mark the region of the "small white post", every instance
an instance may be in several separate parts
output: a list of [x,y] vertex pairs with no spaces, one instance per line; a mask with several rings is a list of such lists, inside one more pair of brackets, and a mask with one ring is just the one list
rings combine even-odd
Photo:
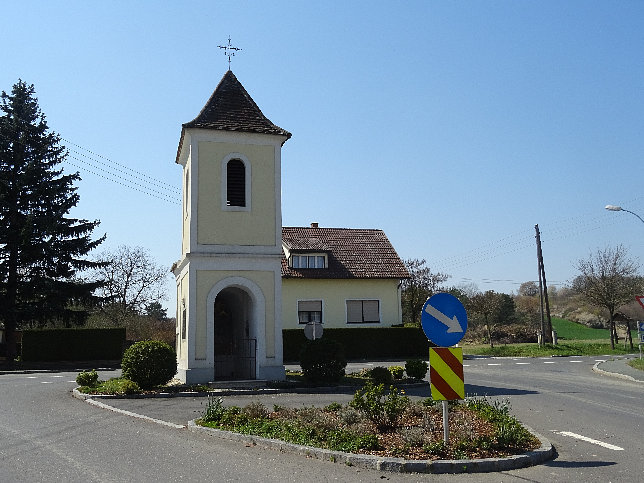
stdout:
[[443,415],[444,437],[444,442],[447,446],[448,442],[449,436],[448,413],[448,403],[447,399],[442,401]]

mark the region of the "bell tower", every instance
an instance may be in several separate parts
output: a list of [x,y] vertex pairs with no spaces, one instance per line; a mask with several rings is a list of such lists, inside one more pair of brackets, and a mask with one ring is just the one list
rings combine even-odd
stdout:
[[207,382],[218,379],[283,379],[281,323],[281,147],[292,135],[267,119],[230,69],[223,77],[208,101],[196,118],[182,126],[176,161],[183,169],[182,256],[173,268],[177,284],[177,338],[178,378],[187,383]]

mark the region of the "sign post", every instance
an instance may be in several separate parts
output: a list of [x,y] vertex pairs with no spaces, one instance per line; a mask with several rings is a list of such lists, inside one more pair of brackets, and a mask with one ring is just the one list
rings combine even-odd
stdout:
[[[644,322],[638,322],[638,343],[640,354],[640,361],[642,358],[642,346],[644,343]],[[644,308],[644,296],[636,296],[636,299],[640,305]]]
[[461,399],[465,398],[462,348],[450,347],[456,345],[463,337],[467,328],[467,317],[465,309],[461,302],[455,297],[447,293],[438,293],[428,299],[424,305],[421,316],[421,324],[424,332],[428,339],[439,347],[430,348],[429,353],[431,394],[433,399],[442,401],[443,412],[444,442],[448,444],[449,430],[448,401]]

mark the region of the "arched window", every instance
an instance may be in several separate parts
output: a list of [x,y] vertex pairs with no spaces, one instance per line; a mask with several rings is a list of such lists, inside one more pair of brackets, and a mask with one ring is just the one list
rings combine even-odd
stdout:
[[232,159],[226,163],[226,186],[227,190],[226,195],[226,205],[236,207],[246,207],[246,169],[244,163],[239,159]]

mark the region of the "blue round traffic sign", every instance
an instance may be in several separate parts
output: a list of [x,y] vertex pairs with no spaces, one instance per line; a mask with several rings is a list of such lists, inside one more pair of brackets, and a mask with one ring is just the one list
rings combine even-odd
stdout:
[[467,329],[467,316],[466,311],[462,303],[455,297],[448,293],[437,293],[428,299],[423,306],[421,317],[421,324],[424,332],[428,339],[439,347],[448,347],[457,344],[463,337]]

